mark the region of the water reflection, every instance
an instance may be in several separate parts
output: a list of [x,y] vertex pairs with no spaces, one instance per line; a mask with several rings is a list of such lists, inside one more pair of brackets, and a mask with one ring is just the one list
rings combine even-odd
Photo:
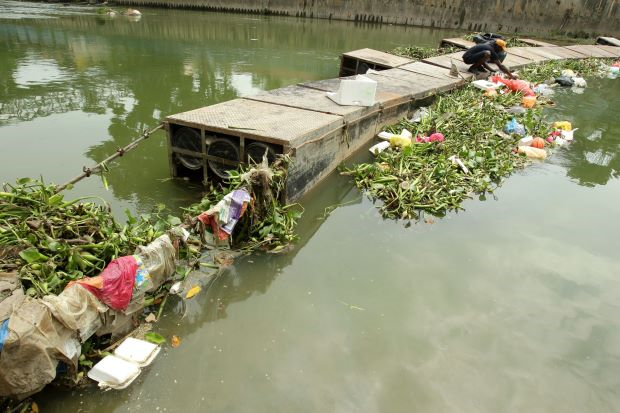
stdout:
[[[198,330],[203,324],[225,318],[229,307],[257,295],[265,294],[271,285],[281,273],[294,262],[297,255],[326,221],[331,211],[342,205],[358,205],[362,203],[363,198],[348,177],[333,174],[328,177],[320,191],[315,191],[300,201],[305,207],[304,215],[297,229],[300,239],[291,251],[284,254],[255,254],[237,259],[235,265],[222,270],[213,280],[209,282],[205,292],[195,300],[188,301],[186,307],[178,302],[175,311],[177,315],[181,315],[189,333]],[[247,270],[252,268],[261,268],[261,273]],[[355,157],[363,157],[367,154],[361,151]]]
[[591,79],[587,91],[582,94],[574,94],[569,91],[562,91],[559,106],[551,111],[554,120],[565,119],[572,121],[574,127],[580,128],[576,133],[576,139],[569,147],[558,151],[560,157],[558,162],[565,166],[567,175],[581,185],[590,187],[607,184],[611,178],[617,178],[620,170],[620,137],[617,133],[617,119],[610,115],[610,109],[620,107],[620,85],[617,80],[604,79],[600,80]]
[[[84,137],[74,143],[93,162],[100,161],[135,138],[139,129],[156,125],[167,115],[307,80],[334,77],[337,73],[339,56],[342,51],[374,46],[382,50],[409,43],[414,35],[418,44],[436,44],[446,31],[271,17],[254,17],[196,12],[145,9],[141,21],[130,21],[123,16],[113,17],[95,15],[93,8],[85,8],[90,14],[59,16],[63,6],[45,5],[28,6],[0,0],[0,4],[18,12],[24,8],[40,15],[53,15],[58,18],[5,20],[0,25],[0,128],[7,126],[20,135],[20,142],[43,139],[29,134],[30,126],[26,123],[53,115],[55,124],[72,127],[64,113],[83,113],[85,122],[92,113],[108,118],[107,136],[94,136],[87,130],[82,131]],[[164,141],[162,132],[111,167],[108,179],[113,196],[112,202],[130,203],[143,210],[164,200],[173,207],[184,205],[200,196],[199,189],[186,187],[184,183],[160,182],[169,176]],[[5,149],[3,180],[32,174],[23,161],[20,145],[14,139]],[[77,159],[63,164],[68,178],[82,169],[83,163]],[[94,183],[84,181],[88,192],[110,198]],[[46,139],[53,140],[60,131],[49,130]]]

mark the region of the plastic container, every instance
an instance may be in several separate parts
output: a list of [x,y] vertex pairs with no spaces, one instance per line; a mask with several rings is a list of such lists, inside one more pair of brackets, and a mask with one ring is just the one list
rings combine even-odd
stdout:
[[544,149],[540,149],[529,146],[519,146],[518,148],[518,152],[524,154],[529,158],[535,159],[539,159],[543,160],[547,158],[547,153]]
[[390,147],[390,142],[388,141],[383,141],[369,148],[369,151],[375,156],[382,152],[386,149]]
[[119,346],[114,352],[114,355],[127,361],[135,363],[140,367],[144,367],[150,364],[160,351],[160,347],[150,342],[129,337],[124,341]]
[[362,75],[358,75],[353,79],[345,79],[341,80],[339,88],[337,92],[333,93],[328,92],[327,96],[335,102],[340,105],[370,106],[374,105],[377,86],[377,82],[374,80]]
[[141,371],[137,364],[133,363],[112,355],[110,355],[105,357],[94,366],[88,373],[88,377],[98,382],[100,387],[104,388],[123,389],[129,386],[139,375]]
[[483,80],[476,80],[472,82],[472,85],[477,88],[485,91],[489,89],[489,88],[496,89],[503,85],[495,83],[494,83],[490,81],[482,79]]
[[392,133],[384,131],[382,131],[376,136],[379,138],[383,140],[389,141],[392,137],[397,136],[399,136]]

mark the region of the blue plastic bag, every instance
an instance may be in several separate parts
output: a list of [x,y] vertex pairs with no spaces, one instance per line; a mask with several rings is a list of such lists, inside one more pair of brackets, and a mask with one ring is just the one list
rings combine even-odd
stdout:
[[511,121],[507,122],[507,123],[504,128],[504,132],[508,133],[509,134],[516,134],[522,136],[524,136],[526,132],[525,129],[524,125],[523,125],[518,122],[513,118]]
[[9,333],[8,328],[9,323],[9,319],[6,319],[0,323],[0,353],[2,350],[5,342],[8,337]]

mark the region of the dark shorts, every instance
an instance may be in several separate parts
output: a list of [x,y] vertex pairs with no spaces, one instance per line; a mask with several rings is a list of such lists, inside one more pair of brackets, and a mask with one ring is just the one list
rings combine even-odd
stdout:
[[485,55],[490,53],[487,51],[480,51],[480,52],[469,55],[464,55],[463,58],[464,63],[469,64],[474,64],[480,61]]

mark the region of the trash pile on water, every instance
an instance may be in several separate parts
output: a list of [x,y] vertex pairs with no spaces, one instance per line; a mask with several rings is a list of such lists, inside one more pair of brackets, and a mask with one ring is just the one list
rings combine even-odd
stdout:
[[608,78],[612,79],[616,79],[620,74],[620,61],[616,61],[618,62],[613,63],[613,65],[609,67],[608,72]]
[[[283,251],[296,237],[293,230],[301,213],[293,206],[280,203],[289,159],[283,158],[269,167],[265,161],[232,174],[228,188],[213,188],[200,203],[187,208],[188,215],[183,219],[163,214],[163,205],[152,214],[134,217],[127,212],[128,220],[123,226],[114,219],[107,205],[85,199],[65,200],[55,187],[36,180],[22,179],[14,185],[5,184],[0,196],[0,359],[0,397],[26,397],[39,391],[59,374],[74,385],[92,365],[136,327],[158,319],[168,296],[186,290],[185,298],[189,299],[200,292],[200,286],[182,288],[179,284],[191,270],[201,265],[200,258],[205,242],[214,246],[238,246],[246,251],[260,249],[272,252]],[[112,355],[107,355],[88,376],[112,388],[125,388],[155,356],[156,349],[151,345],[134,341],[120,346]],[[158,344],[167,340],[155,333],[146,333],[145,338]],[[156,306],[157,317],[150,309],[147,318],[145,309]],[[181,341],[173,335],[172,346]]]
[[589,59],[584,61],[552,62],[524,69],[519,75],[522,79],[508,79],[502,76],[492,76],[487,80],[475,80],[470,87],[439,96],[432,106],[418,109],[412,116],[378,134],[379,141],[369,151],[376,157],[374,162],[354,165],[342,170],[343,174],[352,176],[357,186],[373,199],[382,200],[380,211],[384,217],[400,219],[418,219],[423,211],[440,217],[448,211],[461,209],[462,202],[476,194],[483,195],[493,191],[516,168],[523,167],[533,160],[545,160],[555,148],[570,144],[574,140],[577,129],[567,121],[548,122],[542,118],[542,108],[555,105],[551,98],[559,85],[554,80],[560,75],[570,79],[573,88],[583,89],[588,86],[584,76],[605,76],[611,64],[608,60]]

